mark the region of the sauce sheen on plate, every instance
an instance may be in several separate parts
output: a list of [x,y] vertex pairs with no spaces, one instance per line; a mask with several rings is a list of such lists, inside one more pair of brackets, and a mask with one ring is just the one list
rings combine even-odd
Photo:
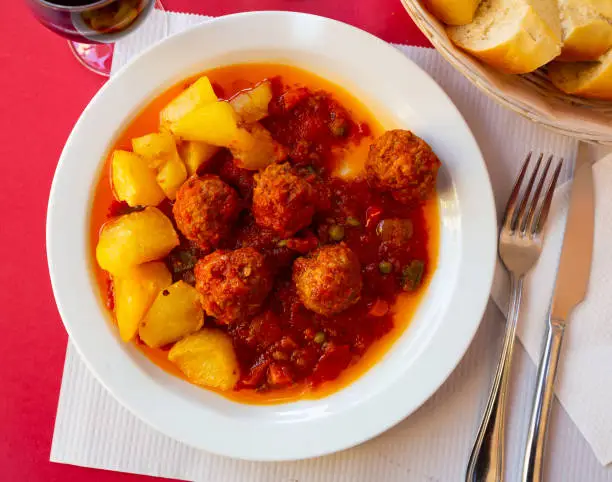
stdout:
[[[439,216],[436,196],[410,204],[396,200],[392,193],[372,188],[365,177],[364,167],[370,146],[384,131],[373,115],[357,99],[339,87],[312,74],[293,67],[271,64],[242,64],[204,71],[220,100],[229,100],[267,80],[273,88],[267,116],[260,122],[284,151],[271,181],[285,178],[290,184],[294,176],[307,181],[304,209],[279,210],[273,188],[260,189],[255,208],[252,203],[256,184],[263,187],[267,170],[248,170],[238,166],[229,150],[222,149],[196,171],[199,176],[215,176],[238,192],[240,207],[230,230],[214,247],[203,248],[180,234],[180,243],[164,260],[174,280],[198,286],[196,265],[213,250],[223,255],[251,248],[264,256],[271,275],[269,293],[258,308],[229,322],[207,316],[203,327],[221,331],[230,335],[239,367],[238,381],[232,390],[218,391],[224,396],[243,403],[274,403],[327,396],[352,382],[379,360],[406,328],[435,269],[438,245]],[[359,265],[360,291],[354,296],[349,292],[339,307],[317,310],[317,304],[304,303],[304,296],[316,291],[316,296],[325,298],[309,280],[298,294],[295,266],[320,263],[323,254],[312,254],[318,249],[335,248],[353,252]],[[112,149],[131,150],[131,139],[159,130],[159,112],[191,83],[192,79],[175,86],[151,102],[123,131]],[[113,198],[109,157],[95,193],[90,231],[94,253],[100,230],[108,220],[133,209]],[[169,346],[149,348],[136,337],[135,343],[150,360],[174,375],[186,377],[168,358]],[[104,299],[113,308],[113,286],[108,274],[96,265],[96,276]],[[166,198],[158,208],[175,223],[177,208]],[[216,287],[214,279],[205,286]]]

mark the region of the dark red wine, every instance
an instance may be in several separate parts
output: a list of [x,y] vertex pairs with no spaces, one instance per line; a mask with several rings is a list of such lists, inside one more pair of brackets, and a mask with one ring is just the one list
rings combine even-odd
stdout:
[[44,0],[40,3],[46,3],[57,6],[62,7],[71,7],[90,6],[98,4],[104,3],[104,0]]
[[153,8],[154,0],[27,0],[27,1],[38,20],[49,29],[70,40],[83,43],[112,43],[123,34],[136,28]]

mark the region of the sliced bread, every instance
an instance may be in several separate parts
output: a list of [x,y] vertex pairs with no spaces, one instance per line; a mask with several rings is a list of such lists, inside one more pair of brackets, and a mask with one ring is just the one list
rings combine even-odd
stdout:
[[569,61],[583,61],[596,60],[612,47],[612,0],[558,0],[563,36],[563,45],[562,52],[558,60]]
[[565,93],[590,98],[597,98],[601,99],[612,100],[612,48],[596,62],[578,62],[574,63],[560,62],[554,62],[549,65],[548,72],[550,78],[553,84]]
[[483,0],[477,10],[473,22],[462,26],[448,26],[447,31],[450,39],[457,45],[480,59],[504,72],[517,74],[530,72],[549,62],[560,54],[562,32],[556,0]]
[[481,0],[425,0],[425,3],[428,9],[432,13],[441,21],[449,25],[464,25],[469,23],[473,20],[475,12]]

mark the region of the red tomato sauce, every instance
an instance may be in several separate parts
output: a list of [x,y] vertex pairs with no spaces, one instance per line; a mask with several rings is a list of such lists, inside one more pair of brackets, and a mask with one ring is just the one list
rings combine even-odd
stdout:
[[[255,224],[250,208],[254,183],[254,172],[236,167],[228,150],[223,150],[197,174],[215,173],[239,192],[244,208],[230,238],[219,247],[226,249],[253,247],[265,255],[274,272],[274,287],[259,315],[230,326],[219,324],[209,317],[204,325],[226,331],[232,338],[241,369],[240,379],[234,391],[222,395],[247,403],[269,403],[324,396],[351,382],[378,360],[406,327],[406,321],[415,309],[436,265],[439,219],[436,199],[408,207],[395,201],[390,195],[373,191],[358,174],[367,154],[368,145],[382,132],[381,126],[361,104],[340,88],[311,74],[291,67],[276,65],[237,65],[206,72],[219,96],[226,99],[266,78],[272,80],[274,95],[269,107],[270,115],[261,122],[287,150],[292,164],[307,169],[318,179],[327,199],[327,208],[317,213],[310,226],[288,239],[280,239],[276,233]],[[357,256],[361,265],[363,284],[360,301],[333,317],[324,317],[306,309],[299,300],[290,274],[293,259],[322,245],[336,243],[340,231],[343,241]],[[92,221],[92,243],[95,247],[98,229],[109,217],[126,212],[126,204],[111,201],[108,175],[103,175],[94,202]],[[132,137],[153,131],[151,118],[188,83],[170,89],[136,118],[117,142],[115,148],[124,148]],[[194,284],[193,266],[202,253],[183,238],[182,244],[165,259],[175,279]],[[166,350],[153,350],[137,342],[145,354],[160,366],[180,376],[179,372],[166,360]],[[409,224],[410,235],[398,246],[393,233],[397,225],[380,223],[393,218]],[[100,269],[97,274],[108,305],[113,302],[106,275]],[[347,161],[356,170],[348,177],[337,177]],[[172,204],[166,200],[160,207],[172,219]],[[418,274],[415,282],[414,272],[415,262]]]

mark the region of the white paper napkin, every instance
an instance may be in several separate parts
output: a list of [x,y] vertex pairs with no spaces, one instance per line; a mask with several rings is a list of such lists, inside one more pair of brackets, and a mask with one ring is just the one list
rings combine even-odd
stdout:
[[[51,461],[130,472],[192,480],[239,482],[282,482],[407,481],[446,482],[460,480],[489,387],[500,345],[502,317],[498,309],[491,304],[470,350],[455,372],[433,398],[407,420],[378,438],[348,451],[314,460],[292,463],[254,463],[231,460],[192,449],[170,439],[150,428],[127,412],[95,380],[69,343],[66,359],[51,453]],[[552,133],[502,108],[483,95],[456,72],[434,50],[403,46],[397,47],[426,70],[447,92],[461,111],[475,134],[487,162],[495,192],[498,214],[502,209],[523,156],[530,149],[552,152],[571,160],[576,147],[575,141]],[[554,412],[550,449],[556,456],[546,469],[551,481],[597,481],[612,480],[612,472],[601,468],[581,436],[562,410]],[[515,480],[533,389],[535,370],[519,345],[516,356],[511,404],[511,425],[507,471],[508,480]],[[170,34],[206,20],[201,16],[171,13],[164,17],[156,11],[151,20],[134,34],[116,44],[113,69],[121,67],[133,56],[160,38],[167,20]],[[595,448],[598,438],[592,439],[589,421],[571,414]],[[564,370],[560,396],[571,399],[573,390]],[[601,463],[607,463],[610,451],[596,449]],[[538,333],[528,345],[537,347],[529,352],[537,355]],[[602,415],[596,422],[607,421]],[[611,365],[601,361],[602,368]]]

